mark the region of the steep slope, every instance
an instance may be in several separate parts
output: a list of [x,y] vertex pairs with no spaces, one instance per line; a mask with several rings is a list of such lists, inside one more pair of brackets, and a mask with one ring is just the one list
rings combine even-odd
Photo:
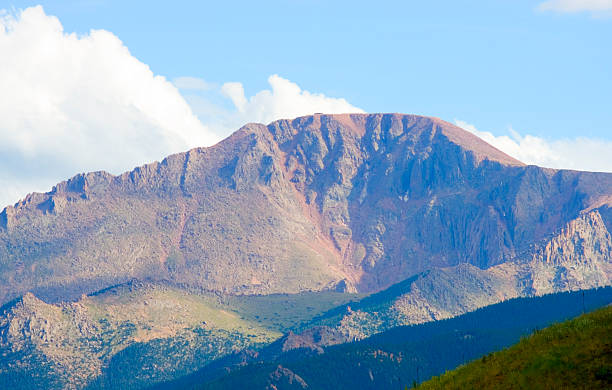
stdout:
[[522,340],[516,345],[503,351],[489,355],[451,372],[422,384],[418,389],[455,389],[478,388],[513,389],[519,388],[540,389],[604,389],[612,387],[612,306],[599,310],[537,332],[530,337]]
[[[565,273],[581,287],[582,269],[575,271],[558,261],[588,263],[593,273],[585,278],[608,284],[610,258],[606,248],[611,223],[612,174],[567,171],[525,166],[470,134],[442,120],[410,115],[388,114],[320,115],[278,121],[269,125],[249,124],[214,147],[194,149],[115,177],[103,172],[79,175],[57,186],[48,194],[33,194],[0,214],[0,303],[29,291],[46,300],[61,301],[135,278],[170,281],[216,291],[240,294],[331,290],[375,292],[425,270],[468,263],[482,269],[506,263],[518,264],[539,255],[551,268],[546,281],[553,287],[540,287],[537,280],[524,280],[536,289],[552,290],[571,288],[564,280]],[[548,251],[541,251],[542,243],[585,215],[597,222],[585,222],[580,233],[593,238],[590,251],[584,251],[579,241],[569,245],[562,236]],[[517,264],[508,269],[517,273]]]

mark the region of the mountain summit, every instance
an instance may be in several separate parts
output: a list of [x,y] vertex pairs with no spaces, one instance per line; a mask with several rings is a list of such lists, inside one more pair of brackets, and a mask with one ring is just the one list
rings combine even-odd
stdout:
[[160,280],[204,290],[242,294],[330,290],[375,292],[425,270],[468,263],[482,270],[507,263],[541,269],[536,278],[531,274],[515,278],[524,291],[543,291],[608,284],[611,273],[612,174],[558,170],[528,166],[499,151],[472,134],[439,119],[403,114],[314,115],[268,124],[248,124],[214,147],[193,149],[117,176],[102,172],[77,175],[44,194],[34,193],[0,213],[0,302],[6,302],[28,291],[46,300],[58,301],[72,298],[133,279]]

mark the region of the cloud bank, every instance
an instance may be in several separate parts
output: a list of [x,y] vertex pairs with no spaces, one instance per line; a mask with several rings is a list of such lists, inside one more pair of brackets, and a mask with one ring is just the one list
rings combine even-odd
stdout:
[[15,14],[3,12],[0,22],[0,150],[0,208],[31,191],[46,191],[53,184],[79,172],[104,169],[117,173],[144,162],[159,159],[170,153],[181,151],[196,145],[206,145],[215,142],[218,137],[199,121],[174,85],[162,77],[154,75],[148,67],[133,57],[119,39],[111,33],[103,30],[94,30],[83,36],[65,33],[58,18],[46,15],[42,7],[37,6]]
[[599,15],[603,14],[608,15],[612,10],[612,0],[549,0],[540,4],[537,8],[543,11],[552,11],[564,13],[589,12],[593,13],[595,15]]
[[612,172],[612,141],[584,138],[549,140],[540,137],[529,135],[523,136],[511,128],[508,135],[496,136],[489,132],[480,131],[473,125],[460,120],[455,120],[456,125],[474,134],[509,155],[525,163],[552,168],[608,172]]
[[134,167],[193,147],[211,145],[249,121],[267,122],[283,117],[291,117],[316,112],[351,112],[360,111],[345,101],[303,91],[295,84],[278,76],[270,76],[271,90],[265,90],[247,98],[241,83],[228,83],[218,86],[193,77],[181,77],[170,82],[150,70],[148,66],[132,56],[127,48],[114,34],[103,30],[94,30],[82,36],[66,33],[57,18],[46,14],[40,5],[15,14],[0,10],[0,155],[0,209],[34,191],[47,192],[54,184],[79,172],[105,170],[116,174]]

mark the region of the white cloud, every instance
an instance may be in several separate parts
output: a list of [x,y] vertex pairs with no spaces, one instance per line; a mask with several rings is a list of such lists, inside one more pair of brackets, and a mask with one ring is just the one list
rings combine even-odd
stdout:
[[52,185],[79,172],[103,169],[117,173],[149,161],[160,159],[168,154],[199,145],[210,145],[218,138],[199,121],[177,89],[163,77],[154,75],[148,67],[133,57],[119,39],[111,33],[103,30],[94,30],[83,36],[65,33],[59,19],[47,15],[39,5],[14,14],[3,11],[0,20],[0,204],[13,203],[28,192],[49,190]]
[[[261,90],[250,97],[246,95],[243,84],[239,82],[226,82],[219,87],[206,90],[182,89],[183,94],[198,117],[219,135],[225,136],[248,122],[268,123],[275,120],[293,118],[318,112],[331,114],[336,113],[351,113],[364,112],[363,110],[352,105],[342,98],[334,98],[300,89],[297,84],[277,75],[273,75],[268,78],[270,89]],[[208,85],[213,85],[205,81],[201,80]]]
[[349,113],[364,112],[363,110],[352,105],[342,98],[334,98],[300,89],[297,84],[277,75],[273,75],[268,78],[270,89],[261,90],[250,97],[246,96],[243,84],[239,82],[226,82],[219,87],[203,91],[183,90],[183,94],[200,120],[221,135],[227,135],[234,130],[249,122],[267,123],[280,119],[294,118],[319,112],[331,114],[336,113]]
[[263,90],[248,99],[245,97],[243,85],[239,83],[227,83],[222,86],[222,92],[231,98],[241,117],[246,121],[251,121],[267,123],[279,119],[293,118],[318,112],[322,112],[330,114],[362,112],[364,111],[351,105],[344,99],[327,97],[322,94],[316,94],[303,90],[296,84],[277,75],[273,75],[268,78],[268,82],[272,88],[271,90]]
[[569,169],[593,171],[612,172],[612,141],[584,138],[549,140],[540,137],[529,135],[523,136],[514,130],[509,128],[509,135],[496,136],[489,132],[478,130],[475,126],[460,120],[455,120],[456,125],[476,135],[505,153],[527,164],[560,169]]
[[[153,74],[147,66],[133,57],[119,39],[110,32],[96,29],[82,36],[65,33],[59,20],[44,13],[42,7],[34,7],[17,14],[0,11],[0,207],[16,201],[32,191],[48,191],[52,185],[77,173],[101,169],[117,173],[192,147],[210,145],[248,122],[266,123],[283,118],[291,118],[316,112],[335,113],[364,112],[345,100],[303,90],[296,84],[277,75],[269,76],[269,88],[247,97],[243,84],[231,81],[220,86],[195,77],[181,77],[169,82],[163,77]],[[585,138],[558,140],[549,140],[529,135],[523,136],[511,130],[509,135],[499,136],[480,131],[468,123],[456,121],[458,125],[465,128],[507,153],[527,163],[550,167],[602,171],[612,171],[612,142]]]
[[248,102],[245,96],[244,88],[242,84],[238,82],[229,82],[224,84],[221,88],[221,92],[226,96],[231,99],[234,105],[239,113],[244,113]]
[[172,84],[161,76],[153,74],[147,65],[134,58],[120,40],[110,32],[96,29],[82,36],[66,33],[58,19],[45,13],[42,7],[38,6],[16,13],[0,10],[0,209],[34,191],[48,191],[54,184],[79,172],[102,170],[117,173],[192,147],[210,145],[248,122],[263,122],[320,112],[362,112],[344,100],[304,91],[296,84],[275,75],[269,78],[270,88],[247,98],[242,83],[226,83],[221,86],[193,77],[175,78]]
[[593,13],[595,15],[609,14],[612,9],[612,0],[549,0],[540,4],[537,8],[543,11],[552,11],[566,13],[585,12],[585,11]]

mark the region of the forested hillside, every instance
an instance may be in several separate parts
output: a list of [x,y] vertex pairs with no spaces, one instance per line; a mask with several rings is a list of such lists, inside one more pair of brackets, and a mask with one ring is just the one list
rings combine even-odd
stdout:
[[[532,298],[518,298],[487,307],[455,318],[419,325],[398,327],[358,342],[343,344],[326,348],[323,352],[309,349],[292,350],[272,360],[258,360],[256,354],[250,357],[251,363],[244,367],[245,356],[227,360],[228,365],[235,364],[232,373],[225,375],[226,369],[218,370],[206,369],[177,381],[168,383],[155,388],[186,387],[208,389],[244,388],[263,389],[273,384],[279,389],[301,389],[304,385],[318,389],[365,389],[402,388],[406,384],[417,383],[473,360],[518,342],[520,338],[555,322],[563,321],[612,302],[612,288],[608,287],[580,292],[561,293]],[[259,356],[267,356],[264,349]]]
[[523,339],[517,344],[502,351],[484,356],[467,365],[430,380],[417,388],[424,390],[462,389],[612,389],[612,307],[608,306],[604,308],[569,321],[553,325],[543,330],[537,330],[530,336]]

